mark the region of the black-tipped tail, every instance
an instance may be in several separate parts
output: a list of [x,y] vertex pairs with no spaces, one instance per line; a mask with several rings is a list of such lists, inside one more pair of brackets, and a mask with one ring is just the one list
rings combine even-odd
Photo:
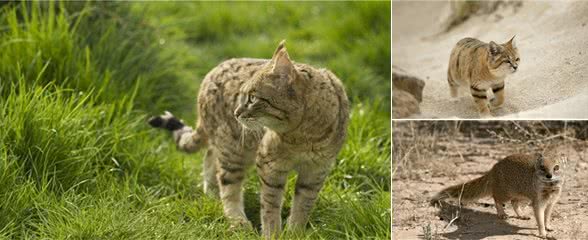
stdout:
[[185,125],[182,121],[178,119],[170,113],[166,111],[164,115],[157,116],[151,117],[148,121],[148,122],[152,127],[157,128],[161,128],[165,129],[169,131],[173,131],[177,130],[182,129]]

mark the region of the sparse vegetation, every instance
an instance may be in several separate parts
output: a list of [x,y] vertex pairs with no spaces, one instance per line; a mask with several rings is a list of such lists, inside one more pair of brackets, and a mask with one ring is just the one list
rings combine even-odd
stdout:
[[[565,169],[566,181],[562,196],[553,216],[552,225],[555,230],[554,236],[573,239],[577,234],[575,224],[585,221],[586,210],[576,207],[588,204],[585,198],[581,197],[588,188],[586,175],[581,173],[588,170],[586,134],[588,123],[584,121],[404,121],[393,123],[394,134],[393,141],[393,176],[394,186],[393,205],[394,223],[393,232],[405,237],[414,236],[421,236],[426,239],[435,236],[441,239],[470,238],[480,239],[493,236],[514,237],[526,239],[528,234],[536,234],[536,222],[510,218],[506,221],[498,220],[492,198],[481,200],[461,206],[459,199],[454,202],[440,202],[436,205],[431,205],[430,200],[437,192],[446,187],[471,180],[487,172],[498,161],[509,155],[520,153],[528,153],[556,147],[560,153],[565,156],[562,169]],[[515,215],[509,205],[506,214]],[[438,229],[438,234],[430,234],[432,229]],[[530,216],[532,212],[527,208],[526,214]],[[430,227],[422,224],[431,223]]]

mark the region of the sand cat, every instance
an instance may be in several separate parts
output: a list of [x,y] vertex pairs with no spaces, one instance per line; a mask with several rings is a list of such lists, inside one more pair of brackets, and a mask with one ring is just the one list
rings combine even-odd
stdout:
[[198,108],[199,118],[195,129],[186,126],[170,113],[152,118],[149,124],[172,131],[178,148],[187,152],[193,152],[203,147],[207,148],[203,171],[205,192],[214,194],[219,188],[225,216],[233,226],[249,225],[244,210],[242,187],[248,167],[255,164],[262,187],[260,197],[261,209],[262,235],[267,239],[281,232],[281,206],[288,173],[293,170],[298,173],[292,207],[288,222],[289,229],[303,229],[308,220],[310,211],[327,176],[335,163],[335,159],[344,142],[349,115],[349,103],[342,83],[333,73],[325,69],[317,69],[308,65],[292,62],[282,41],[275,51],[271,60],[242,58],[225,61],[210,71],[205,77],[201,85],[198,98]]
[[497,212],[499,218],[504,219],[508,217],[505,212],[503,204],[510,201],[518,217],[522,219],[530,219],[522,214],[520,207],[525,203],[530,201],[535,215],[540,236],[546,238],[546,231],[552,231],[548,227],[553,207],[560,197],[564,181],[564,177],[561,165],[561,158],[554,155],[532,154],[518,154],[509,156],[495,164],[489,172],[478,178],[465,183],[456,185],[445,189],[432,198],[431,203],[435,203],[443,199],[451,198],[458,199],[462,202],[467,202],[490,196],[494,199]]
[[[485,43],[473,38],[465,38],[459,41],[453,49],[450,56],[447,79],[450,87],[450,93],[452,97],[457,97],[459,86],[465,86],[469,87],[481,117],[487,118],[492,116],[489,107],[489,103],[494,107],[500,107],[504,102],[505,77],[516,72],[518,68],[520,60],[517,48],[515,44],[514,37],[504,44],[496,44],[495,42]],[[494,94],[494,98],[489,102],[486,93],[490,88]]]

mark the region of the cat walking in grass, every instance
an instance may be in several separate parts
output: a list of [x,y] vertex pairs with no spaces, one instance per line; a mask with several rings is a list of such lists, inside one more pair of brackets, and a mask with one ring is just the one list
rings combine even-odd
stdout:
[[279,235],[282,226],[281,211],[283,196],[288,174],[292,171],[297,172],[294,198],[287,224],[289,229],[300,230],[307,224],[310,212],[344,142],[349,115],[349,104],[342,82],[330,71],[291,61],[282,40],[270,60],[245,58],[226,60],[210,71],[202,82],[198,97],[198,119],[195,130],[185,125],[170,113],[152,118],[148,122],[153,126],[171,131],[178,148],[187,152],[195,152],[202,148],[207,148],[203,165],[204,191],[209,194],[219,195],[223,205],[224,215],[234,227],[251,225],[245,216],[242,189],[243,181],[248,168],[255,164],[261,185],[260,193],[262,234],[266,238]]
[[[504,44],[498,44],[492,41],[489,44],[473,38],[465,38],[459,41],[453,49],[450,56],[447,78],[450,89],[450,93],[452,97],[457,97],[460,86],[464,86],[468,87],[475,102],[478,110],[481,117],[486,118],[492,117],[489,106],[498,107],[504,103],[505,97],[504,91],[505,83],[505,78],[509,75],[517,71],[520,60],[514,37]],[[486,93],[490,88],[494,94],[494,99],[488,100]]]

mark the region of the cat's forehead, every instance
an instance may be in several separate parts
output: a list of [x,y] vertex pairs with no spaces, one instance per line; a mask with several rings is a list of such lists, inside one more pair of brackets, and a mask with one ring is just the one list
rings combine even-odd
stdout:
[[510,57],[517,57],[518,55],[518,50],[511,45],[509,44],[505,44],[504,46],[503,44],[503,49],[502,53]]
[[540,163],[543,167],[544,166],[549,169],[557,165],[561,164],[562,158],[562,156],[552,154],[548,154],[546,155],[545,155]]

